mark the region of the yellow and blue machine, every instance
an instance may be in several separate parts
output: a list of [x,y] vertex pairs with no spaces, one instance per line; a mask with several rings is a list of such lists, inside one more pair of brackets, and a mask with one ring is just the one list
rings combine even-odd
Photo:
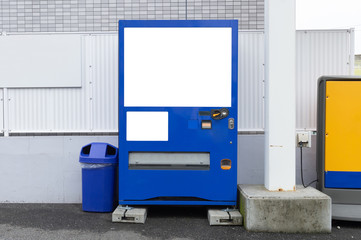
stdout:
[[361,220],[361,116],[361,77],[332,76],[324,76],[319,79],[318,88],[318,111],[317,134],[317,156],[318,188],[332,198],[333,206],[333,218],[347,220]]
[[[237,94],[238,24],[237,20],[148,20],[144,21],[138,20],[119,21],[119,204],[124,205],[128,204],[133,205],[236,205],[237,193]],[[124,101],[125,90],[126,63],[124,55],[127,51],[124,41],[127,28],[229,28],[231,34],[230,79],[224,79],[231,82],[231,106],[214,106],[210,107],[198,106],[125,106]],[[127,126],[130,113],[165,113],[168,119],[167,136],[166,140],[158,141],[127,141]],[[138,119],[139,124],[146,123],[148,119]],[[174,76],[169,76],[169,82],[177,75],[175,71]],[[183,92],[184,99],[191,93]],[[214,92],[214,97],[219,93]]]

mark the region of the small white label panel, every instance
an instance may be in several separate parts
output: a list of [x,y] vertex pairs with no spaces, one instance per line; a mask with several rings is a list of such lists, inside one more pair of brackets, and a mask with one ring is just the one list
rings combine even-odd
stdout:
[[203,28],[199,27],[191,28],[129,28],[124,28],[124,106],[185,107],[231,107],[232,67],[232,28]]
[[126,141],[168,141],[168,112],[136,112],[130,111],[126,113]]

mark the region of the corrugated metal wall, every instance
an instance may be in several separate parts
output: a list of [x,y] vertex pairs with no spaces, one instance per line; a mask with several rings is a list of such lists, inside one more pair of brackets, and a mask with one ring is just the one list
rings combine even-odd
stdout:
[[[118,99],[117,95],[118,89],[117,69],[118,61],[117,38],[116,34],[104,34],[100,35],[82,35],[82,66],[83,75],[81,88],[31,89],[8,89],[8,98],[11,100],[2,102],[8,105],[8,129],[10,133],[32,133],[41,132],[45,133],[82,132],[117,132],[118,112]],[[297,129],[316,129],[316,89],[317,78],[324,74],[333,74],[342,75],[349,74],[352,70],[350,59],[352,35],[350,31],[342,30],[328,31],[297,31],[297,38],[296,66],[297,96]],[[264,88],[263,57],[264,53],[263,38],[263,32],[239,32],[239,131],[263,131],[263,102]],[[6,131],[3,121],[3,117],[0,117],[0,125]],[[0,106],[0,116],[2,116],[4,106]]]
[[[325,75],[348,75],[353,73],[353,69],[352,58],[354,57],[353,48],[353,34],[352,30],[319,30],[315,31],[297,31],[296,38],[296,94],[297,114],[296,129],[316,130],[317,92],[317,81],[320,76]],[[263,121],[264,117],[263,113],[264,109],[264,75],[263,62],[264,57],[263,32],[239,32],[239,39],[239,131],[263,131],[264,127]]]
[[88,46],[91,39],[88,37],[82,37],[82,73],[82,88],[56,88],[24,89],[8,89],[9,105],[9,130],[10,134],[16,132],[88,132],[91,130],[90,119],[90,103],[89,99],[90,91],[87,64],[90,47]]
[[317,111],[316,103],[317,99],[317,81],[320,76],[325,75],[346,75],[353,74],[353,68],[350,57],[354,57],[353,50],[351,47],[351,32],[346,30],[330,30],[328,31],[298,31],[296,38],[297,43],[296,56],[296,113],[297,117],[296,126],[297,129],[309,129],[314,130],[316,129]]
[[[3,93],[3,91],[4,90],[0,89],[0,126],[1,130],[3,130],[3,127],[1,127],[5,125],[3,123],[4,117],[4,108],[3,110],[4,105],[3,102],[5,101]],[[4,131],[0,131],[2,132]]]
[[82,36],[82,88],[64,88],[20,89],[8,89],[9,99],[9,133],[40,132],[56,133],[69,132],[116,132],[118,119],[117,100],[118,85],[117,74],[117,64],[118,60],[117,43],[117,37],[114,35],[104,35]]
[[106,132],[113,131],[117,131],[118,127],[118,41],[117,36],[113,35],[110,36],[104,35],[94,36],[88,37],[90,46],[85,48],[87,49],[86,53],[90,56],[86,58],[90,60],[90,62],[87,66],[91,66],[88,77],[86,79],[89,83],[91,87],[90,95],[91,117],[91,129],[93,130]]
[[238,102],[239,106],[238,117],[238,129],[241,131],[263,131],[264,122],[263,115],[264,87],[264,51],[263,32],[239,32],[239,48],[238,55],[239,53],[238,66]]

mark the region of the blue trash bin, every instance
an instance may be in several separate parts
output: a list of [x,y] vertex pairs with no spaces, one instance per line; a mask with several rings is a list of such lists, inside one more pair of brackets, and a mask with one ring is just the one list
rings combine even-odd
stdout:
[[118,150],[116,147],[106,143],[95,143],[97,142],[84,146],[81,150],[79,160],[82,167],[82,207],[83,211],[94,212],[112,212],[115,208],[117,204],[117,180],[118,158]]

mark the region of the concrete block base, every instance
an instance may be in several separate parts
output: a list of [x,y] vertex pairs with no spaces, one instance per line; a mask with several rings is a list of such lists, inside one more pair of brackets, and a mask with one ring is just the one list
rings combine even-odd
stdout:
[[217,209],[209,209],[208,212],[208,220],[210,225],[242,225],[243,220],[242,216],[238,210],[231,210],[227,212],[228,211]]
[[239,185],[238,188],[240,195],[240,211],[244,218],[244,225],[246,229],[250,231],[273,232],[281,232],[294,233],[298,232],[305,233],[327,233],[331,232],[331,198],[328,196],[311,187],[305,188],[301,186],[297,186],[296,191],[284,192],[270,192],[262,185]]
[[112,222],[132,223],[140,223],[144,224],[146,220],[147,214],[147,209],[145,208],[130,208],[126,207],[118,206],[114,211],[112,214]]

